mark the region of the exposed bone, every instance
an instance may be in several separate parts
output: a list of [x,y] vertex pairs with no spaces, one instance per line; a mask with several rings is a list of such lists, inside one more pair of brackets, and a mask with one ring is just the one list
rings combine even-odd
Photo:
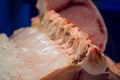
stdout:
[[96,7],[92,2],[91,0],[37,0],[37,2],[36,6],[38,10],[40,13],[40,19],[47,11],[54,10],[59,13],[62,17],[69,19],[69,21],[70,21],[79,27],[82,31],[87,33],[91,37],[89,37],[93,42],[94,40],[94,44],[97,45],[103,52],[105,49],[105,48],[107,40],[107,30],[103,20],[99,12]]
[[[46,27],[46,30],[49,29],[47,33],[49,35],[50,33],[50,37],[57,43],[55,44],[61,45],[61,46],[64,50],[65,48],[66,54],[70,55],[74,55],[75,58],[73,59],[77,59],[73,63],[79,64],[79,63],[84,66],[83,68],[89,73],[95,75],[101,74],[105,72],[106,66],[107,66],[106,59],[102,54],[103,53],[99,53],[100,56],[98,56],[98,54],[94,51],[97,50],[95,51],[99,50],[95,47],[94,49],[93,45],[94,46],[88,38],[88,35],[85,33],[84,33],[81,31],[75,26],[67,20],[63,19],[59,20],[60,18],[60,16],[56,16],[57,14],[56,12],[52,11],[49,12],[44,15],[47,16],[51,16],[48,18],[44,17],[43,20],[44,20],[44,18],[50,23],[48,24],[47,28],[45,24],[42,24],[43,28]],[[66,35],[64,34],[69,34],[69,37],[67,41],[64,40]],[[93,62],[92,62],[88,59],[92,59]],[[63,23],[62,25],[58,23]],[[86,66],[91,65],[88,67]],[[52,38],[53,36],[54,38],[54,39]],[[93,48],[89,48],[92,47],[93,47]],[[95,69],[94,71],[92,70]],[[102,59],[99,59],[100,58]],[[94,66],[95,65],[97,66]]]
[[[81,31],[72,23],[70,23],[68,19],[62,18],[60,15],[56,17],[55,16],[58,14],[54,11],[49,11],[51,12],[47,12],[44,16],[48,16],[43,18],[41,25],[42,27],[40,29],[44,28],[47,31],[48,27],[50,28],[48,29],[52,29],[55,31],[49,31],[45,33],[49,34],[51,32],[52,36],[51,37],[50,35],[51,39],[63,49],[65,50],[65,53],[71,56],[72,59],[73,57],[73,64],[76,65],[82,66],[82,67],[87,73],[93,75],[97,75],[95,76],[102,74],[109,74],[108,76],[108,80],[119,80],[120,78],[120,72],[119,65],[115,63],[110,59],[103,54],[103,53],[99,51],[98,47],[94,45],[94,43],[90,40],[89,39],[89,35]],[[44,21],[48,21],[47,22],[47,27]],[[55,18],[50,18],[50,16],[51,16]],[[53,40],[52,38],[54,37],[54,39]],[[107,71],[105,70],[108,69]],[[45,20],[44,19],[45,18]]]

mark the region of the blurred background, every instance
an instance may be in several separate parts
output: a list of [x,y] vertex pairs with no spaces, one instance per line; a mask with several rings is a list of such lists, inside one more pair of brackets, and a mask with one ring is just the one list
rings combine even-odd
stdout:
[[[21,27],[25,27],[30,25],[31,21],[30,20],[32,17],[37,16],[38,12],[36,8],[35,9],[36,0],[0,0],[0,33],[6,33],[9,37],[13,32],[13,31]],[[108,31],[109,38],[108,41],[107,46],[105,52],[105,54],[112,58],[114,61],[119,62],[120,62],[120,45],[119,47],[120,43],[120,0],[92,0],[98,8],[101,14],[102,15],[107,27]]]

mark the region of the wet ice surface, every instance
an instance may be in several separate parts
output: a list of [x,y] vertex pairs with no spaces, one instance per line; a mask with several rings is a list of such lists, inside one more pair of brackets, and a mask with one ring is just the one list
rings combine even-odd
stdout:
[[0,80],[38,80],[47,74],[55,70],[66,66],[70,64],[71,60],[68,56],[69,55],[64,54],[64,51],[59,48],[48,36],[43,33],[41,33],[35,29],[31,28],[26,28],[24,29],[20,29],[16,31],[15,32],[10,38],[10,41],[4,34],[0,35]]

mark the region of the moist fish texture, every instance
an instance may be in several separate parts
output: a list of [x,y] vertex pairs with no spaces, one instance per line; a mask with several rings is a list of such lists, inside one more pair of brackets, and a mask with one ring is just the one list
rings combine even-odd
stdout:
[[[100,48],[96,46],[92,40],[90,40],[90,38],[88,34],[83,32],[80,28],[75,25],[78,23],[74,24],[70,19],[64,18],[63,15],[58,13],[53,10],[50,11],[45,11],[44,15],[40,17],[38,17],[32,18],[32,23],[31,27],[23,28],[16,30],[11,37],[8,38],[5,34],[0,34],[0,80],[120,80],[120,64],[116,63],[106,56],[103,53]],[[89,0],[84,1],[82,0],[74,0],[79,2],[73,2],[74,4],[78,4],[79,8],[81,8],[80,5],[84,3],[86,5],[87,3],[90,8],[89,4],[90,4]],[[69,11],[69,7],[65,12],[71,12],[71,6]],[[66,0],[65,4],[69,5],[70,6],[71,2],[68,3],[67,0]],[[59,10],[63,11],[61,7],[58,10],[59,13]],[[64,2],[60,2],[59,5],[63,4]],[[72,6],[72,10],[74,7],[76,6]],[[81,7],[85,9],[87,7]],[[56,0],[56,2],[58,1],[60,0]],[[48,0],[45,1],[48,2]],[[86,9],[84,10],[87,11]]]
[[[0,37],[0,79],[5,80],[74,80],[89,80],[87,79],[94,80],[102,80],[100,79],[107,80],[118,80],[120,79],[119,75],[119,64],[114,63],[113,61],[108,58],[100,51],[98,47],[93,44],[89,39],[88,35],[85,33],[79,30],[79,28],[75,26],[66,19],[62,18],[60,15],[53,11],[52,11],[45,13],[45,16],[41,22],[39,22],[39,26],[34,26],[26,28],[22,28],[15,31],[13,35],[9,38],[4,34],[1,34]],[[114,67],[110,67],[110,65],[114,65]]]
[[1,59],[0,64],[0,70],[1,74],[0,75],[0,79],[5,80],[38,80],[42,77],[51,72],[57,69],[62,68],[66,66],[71,64],[71,59],[67,56],[69,55],[64,54],[64,52],[57,47],[45,34],[41,33],[35,29],[28,28],[24,29],[21,29],[15,32],[11,38],[10,37],[10,41],[6,36],[1,35],[0,38],[5,39],[0,41],[4,41],[5,42],[1,42],[0,55]]
[[78,28],[79,26],[79,29],[90,35],[90,38],[94,43],[95,44],[103,51],[104,51],[106,46],[107,40],[107,30],[104,22],[99,12],[95,6],[92,2],[91,0],[38,0],[36,7],[37,7],[40,13],[40,16],[44,16],[42,15],[47,11],[54,10],[60,14],[61,16],[70,20],[70,22],[74,23]]

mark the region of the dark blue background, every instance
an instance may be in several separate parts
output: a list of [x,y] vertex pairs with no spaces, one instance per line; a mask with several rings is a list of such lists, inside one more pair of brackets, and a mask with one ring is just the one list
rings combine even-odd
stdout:
[[[6,33],[9,37],[13,32],[13,31],[21,27],[29,26],[31,22],[30,20],[32,17],[37,15],[38,13],[36,7],[35,9],[36,0],[0,0],[0,33]],[[100,11],[103,17],[107,27],[109,36],[107,47],[105,51],[105,55],[106,54],[114,60],[114,61],[118,62],[119,61],[120,63],[120,45],[119,47],[120,43],[120,0],[92,0],[96,5]]]

